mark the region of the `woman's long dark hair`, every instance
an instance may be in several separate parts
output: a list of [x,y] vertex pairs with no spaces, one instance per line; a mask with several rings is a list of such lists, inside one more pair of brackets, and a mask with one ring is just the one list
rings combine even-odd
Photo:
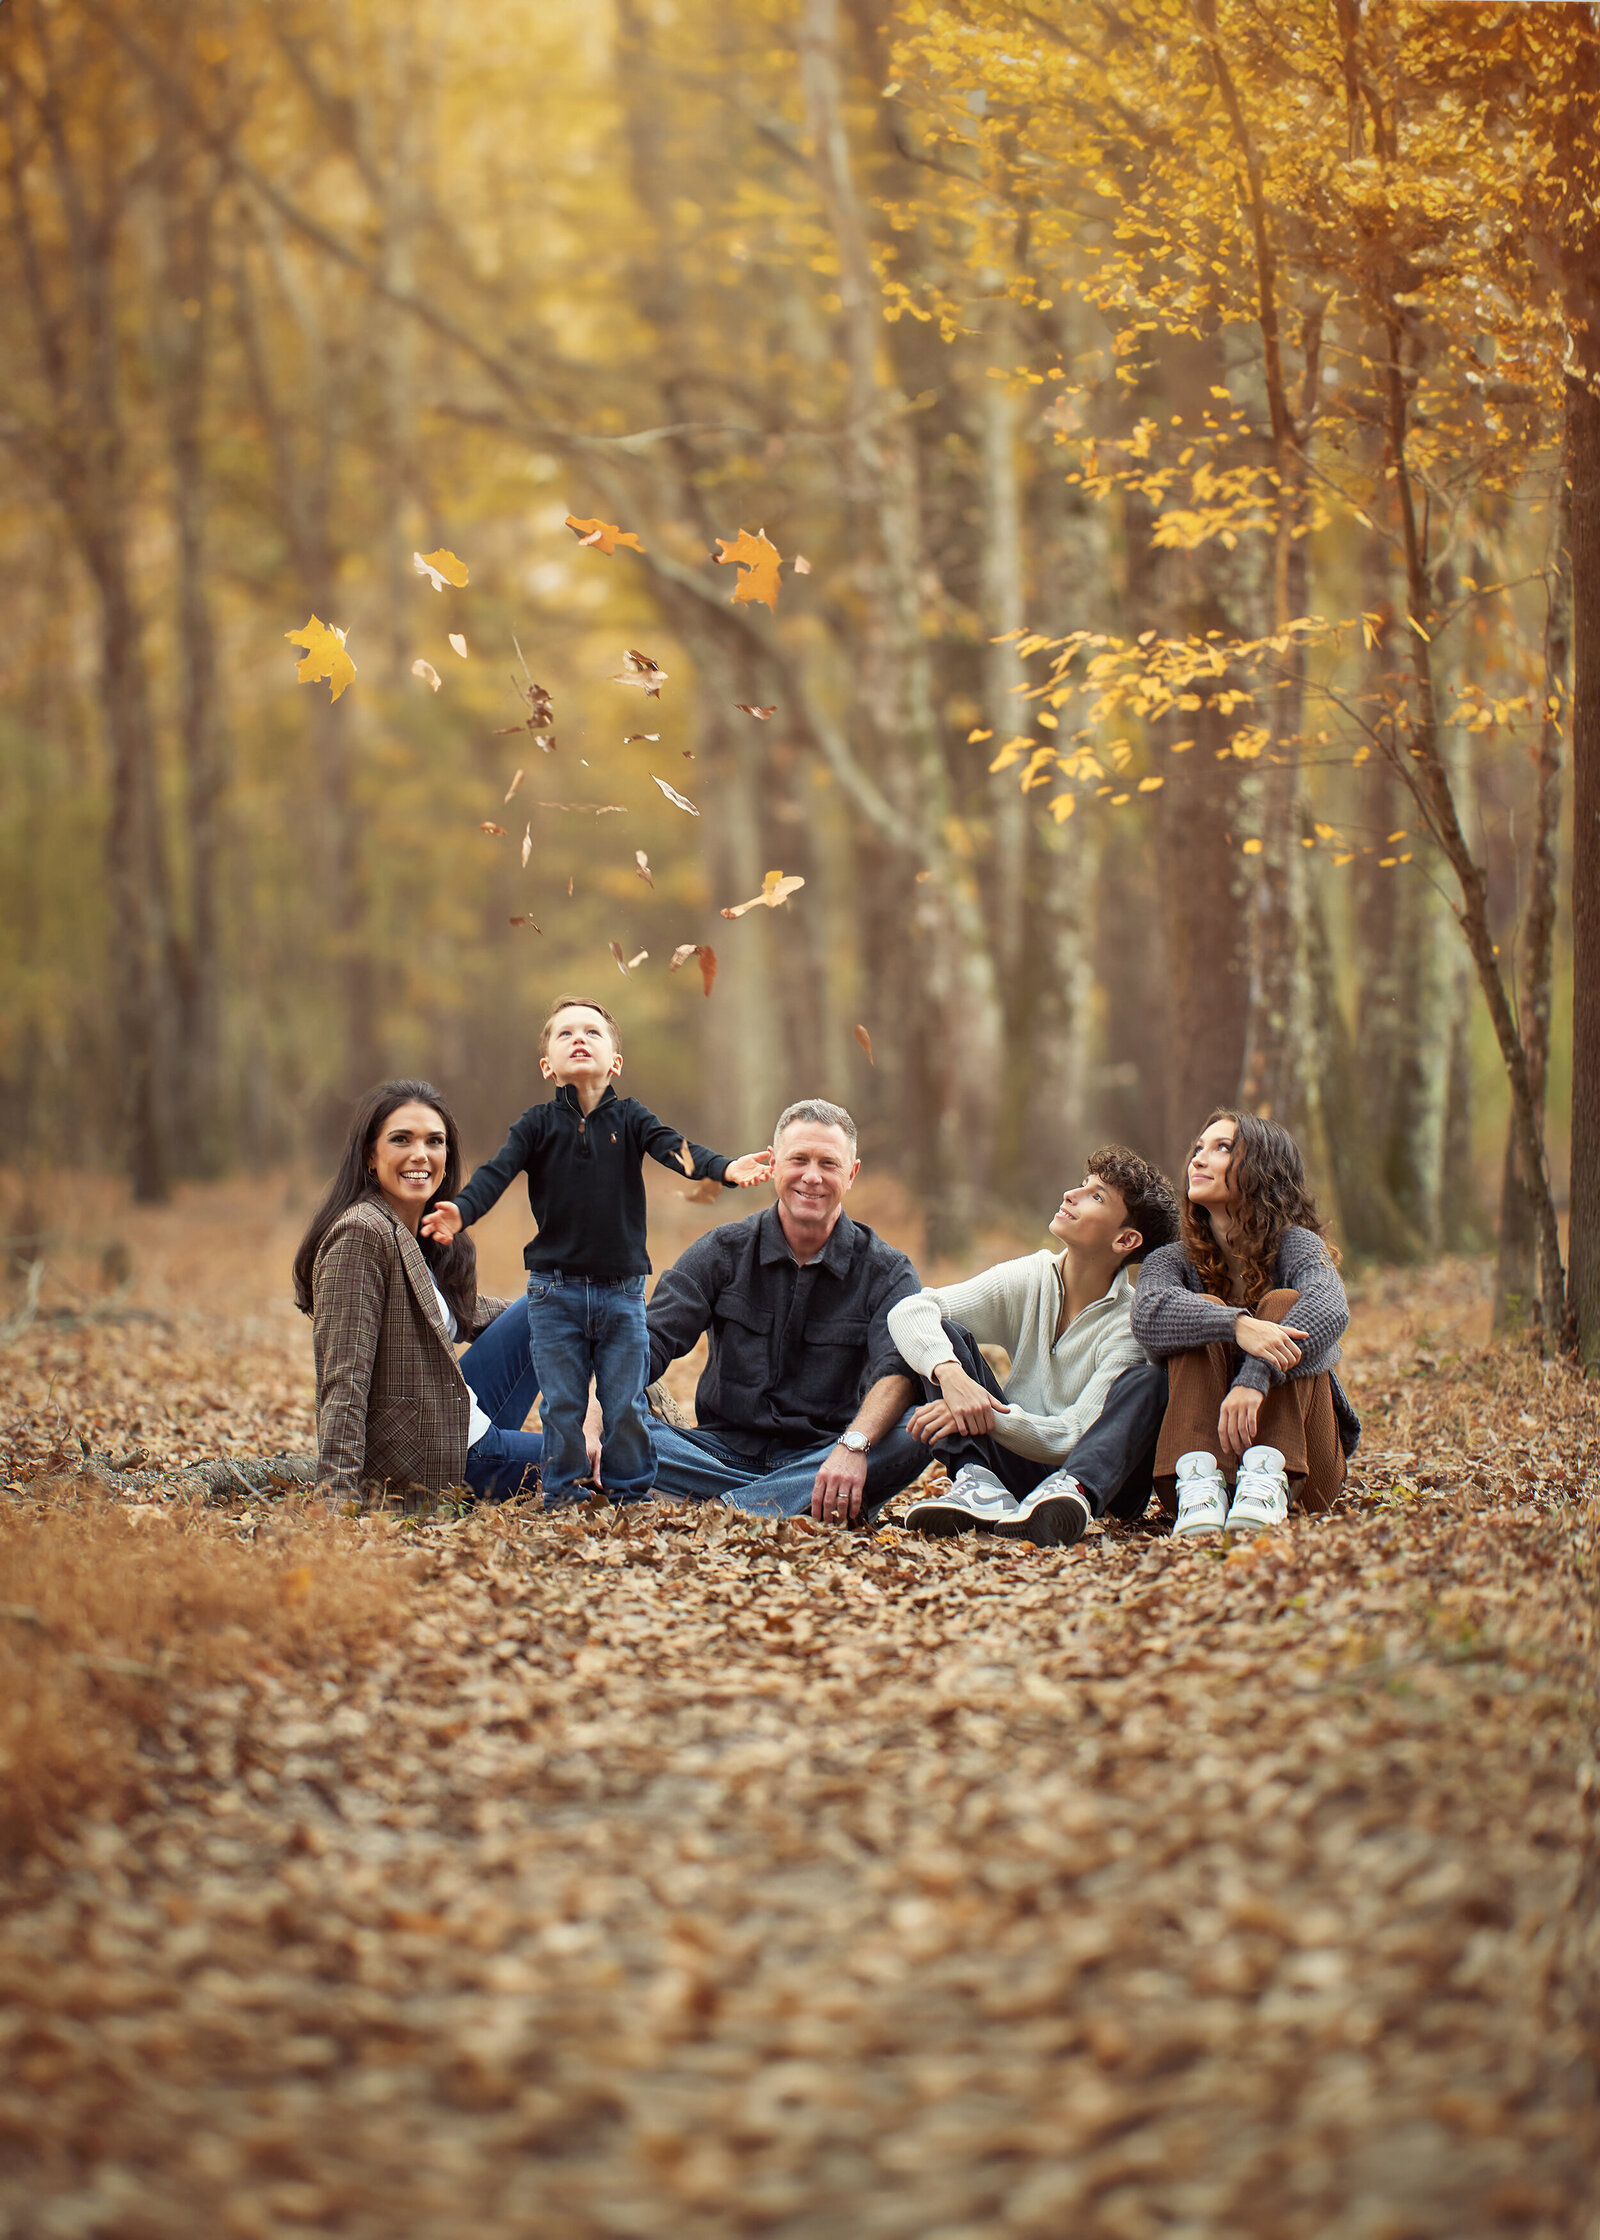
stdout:
[[[1229,1210],[1230,1244],[1242,1263],[1245,1307],[1253,1309],[1272,1285],[1272,1270],[1285,1231],[1292,1226],[1305,1227],[1320,1236],[1331,1263],[1337,1267],[1341,1255],[1325,1235],[1325,1226],[1308,1187],[1301,1153],[1292,1136],[1279,1123],[1250,1114],[1221,1108],[1212,1112],[1197,1133],[1197,1143],[1215,1122],[1232,1123],[1236,1137],[1226,1179],[1238,1202]],[[1182,1243],[1207,1292],[1227,1301],[1231,1297],[1232,1273],[1213,1232],[1210,1211],[1191,1202],[1186,1181],[1180,1216]]]
[[[444,1097],[424,1079],[389,1081],[369,1091],[356,1110],[336,1174],[311,1219],[293,1261],[295,1303],[307,1315],[313,1312],[313,1275],[317,1254],[331,1227],[348,1208],[373,1194],[375,1187],[368,1163],[383,1127],[398,1107],[414,1102],[429,1106],[442,1119],[446,1140],[445,1167],[439,1188],[430,1197],[424,1212],[455,1196],[460,1186],[462,1161],[457,1123]],[[464,1231],[445,1246],[418,1237],[420,1249],[464,1333],[476,1303],[476,1249],[469,1231]]]

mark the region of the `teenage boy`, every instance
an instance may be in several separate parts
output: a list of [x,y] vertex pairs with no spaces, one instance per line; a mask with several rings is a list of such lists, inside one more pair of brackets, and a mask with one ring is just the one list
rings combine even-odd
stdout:
[[[1064,1246],[1001,1264],[966,1282],[925,1290],[890,1309],[889,1332],[906,1363],[922,1377],[929,1397],[906,1423],[910,1435],[937,1449],[953,1473],[948,1490],[911,1505],[908,1527],[941,1536],[977,1530],[1062,1548],[1079,1541],[1092,1517],[1143,1513],[1166,1397],[1165,1369],[1149,1362],[1130,1331],[1133,1285],[1129,1263],[1173,1240],[1178,1230],[1177,1207],[1166,1177],[1124,1147],[1112,1146],[1089,1158],[1081,1186],[1066,1192],[1049,1230]],[[1002,1388],[979,1349],[986,1344],[1005,1348],[1012,1366]]]
[[562,997],[544,1021],[539,1044],[540,1070],[555,1094],[516,1119],[500,1151],[477,1169],[456,1200],[439,1205],[422,1224],[422,1233],[443,1242],[487,1213],[518,1174],[525,1174],[538,1233],[524,1251],[531,1357],[540,1390],[544,1444],[541,1476],[546,1505],[580,1496],[590,1473],[583,1426],[592,1378],[603,1423],[601,1484],[614,1501],[646,1499],[656,1476],[645,1401],[649,1355],[644,1300],[648,1261],[642,1159],[646,1154],[679,1174],[750,1188],[771,1174],[769,1155],[751,1154],[732,1160],[687,1140],[635,1099],[620,1099],[611,1083],[623,1066],[618,1023],[603,1004]]

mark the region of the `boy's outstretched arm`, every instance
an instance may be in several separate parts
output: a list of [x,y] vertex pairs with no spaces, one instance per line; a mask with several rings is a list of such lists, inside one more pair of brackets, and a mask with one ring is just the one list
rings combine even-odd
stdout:
[[517,1175],[527,1171],[533,1158],[538,1108],[514,1122],[503,1145],[493,1158],[480,1164],[454,1201],[445,1201],[433,1209],[420,1223],[420,1234],[431,1241],[446,1242],[490,1210]]
[[751,1153],[730,1161],[726,1156],[694,1142],[640,1106],[640,1148],[660,1164],[693,1180],[714,1180],[731,1187],[750,1187],[768,1178],[771,1172],[771,1152]]

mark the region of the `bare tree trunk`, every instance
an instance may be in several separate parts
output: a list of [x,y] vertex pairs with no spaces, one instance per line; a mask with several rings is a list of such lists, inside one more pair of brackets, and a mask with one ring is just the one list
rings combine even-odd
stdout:
[[[1556,515],[1555,550],[1547,583],[1542,716],[1537,758],[1533,848],[1521,932],[1521,1027],[1528,1058],[1531,1091],[1543,1126],[1551,1036],[1553,964],[1558,891],[1558,848],[1572,619],[1571,535],[1572,528],[1571,479],[1564,460]],[[1537,1243],[1532,1202],[1522,1179],[1513,1134],[1508,1132],[1502,1178],[1494,1311],[1495,1330],[1511,1330],[1525,1326],[1538,1295]]]
[[[1387,735],[1390,760],[1406,784],[1453,871],[1460,893],[1459,919],[1486,1000],[1509,1083],[1518,1155],[1534,1201],[1539,1248],[1541,1303],[1548,1343],[1557,1343],[1566,1323],[1565,1283],[1558,1228],[1526,1055],[1502,977],[1489,919],[1487,879],[1466,838],[1441,743],[1429,628],[1435,619],[1429,570],[1406,450],[1409,414],[1404,315],[1397,306],[1388,318],[1385,373],[1388,465],[1392,472],[1402,531],[1409,619],[1416,625],[1410,651],[1415,696],[1402,743]],[[1574,524],[1575,613],[1578,581],[1577,482],[1575,473]]]
[[1582,377],[1567,382],[1567,469],[1571,480],[1573,612],[1572,754],[1574,775],[1574,839],[1572,885],[1574,993],[1570,1244],[1572,1256],[1571,1299],[1580,1356],[1585,1363],[1600,1361],[1600,386],[1600,334],[1592,329]]
[[919,586],[923,541],[915,449],[903,419],[904,404],[880,365],[884,322],[844,119],[838,0],[802,0],[799,30],[801,76],[815,184],[838,255],[854,499],[872,520],[876,547],[875,587],[881,666],[872,728],[888,754],[910,849],[905,873],[924,867],[935,875],[906,895],[914,923],[925,930],[923,987],[906,990],[909,1000],[925,999],[930,1023],[922,1042],[933,1111],[934,1173],[925,1177],[930,1207],[929,1250],[949,1252],[964,1248],[988,1180],[1001,1080],[998,994],[981,904],[971,867],[951,844],[953,795],[937,723]]
[[[16,71],[5,72],[11,221],[34,340],[56,418],[39,432],[44,470],[97,594],[100,630],[99,691],[112,771],[104,845],[112,921],[110,964],[120,1126],[135,1198],[149,1203],[165,1198],[173,1170],[178,1004],[172,969],[170,884],[142,619],[134,596],[128,515],[130,474],[116,310],[116,259],[127,181],[117,173],[120,134],[104,79],[59,52],[49,10],[17,10],[11,36],[31,37],[38,71],[26,92]],[[34,197],[44,197],[47,178],[69,254],[49,262],[42,250]],[[73,124],[93,148],[93,180],[81,159]],[[30,169],[24,149],[31,138],[41,160]],[[73,102],[94,104],[86,118],[75,118]]]
[[227,1122],[223,1067],[224,957],[220,894],[226,768],[220,730],[215,633],[210,594],[206,530],[207,488],[204,436],[213,287],[213,224],[218,181],[210,158],[184,159],[180,123],[170,120],[175,159],[165,182],[166,282],[165,397],[178,568],[179,735],[182,753],[189,903],[187,929],[175,942],[175,967],[181,999],[179,1155],[183,1171],[200,1176],[218,1175],[226,1164]]

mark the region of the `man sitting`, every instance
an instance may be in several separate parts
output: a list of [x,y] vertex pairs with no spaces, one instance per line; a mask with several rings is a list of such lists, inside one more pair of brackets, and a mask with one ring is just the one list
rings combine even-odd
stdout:
[[878,1509],[926,1467],[925,1450],[896,1426],[919,1394],[887,1333],[888,1310],[917,1291],[918,1277],[910,1259],[844,1213],[843,1202],[859,1171],[854,1121],[843,1108],[815,1098],[790,1105],[778,1119],[771,1151],[777,1204],[701,1236],[662,1275],[647,1309],[651,1383],[709,1332],[709,1360],[696,1394],[697,1428],[680,1430],[652,1418],[657,1497],[719,1498],[746,1511],[844,1522]]
[[[1108,1147],[1088,1159],[1082,1186],[1067,1191],[1049,1228],[1065,1249],[1009,1261],[963,1283],[924,1290],[890,1309],[889,1332],[904,1359],[924,1380],[928,1397],[905,1427],[914,1438],[938,1449],[954,1474],[947,1492],[914,1502],[905,1520],[910,1528],[945,1535],[977,1530],[1055,1547],[1074,1545],[1095,1516],[1142,1514],[1151,1486],[1151,1466],[1166,1400],[1165,1369],[1148,1361],[1130,1330],[1133,1284],[1129,1263],[1177,1236],[1177,1210],[1171,1186],[1159,1172],[1124,1147]],[[1012,1366],[1003,1389],[979,1349],[986,1344],[1005,1348]]]

